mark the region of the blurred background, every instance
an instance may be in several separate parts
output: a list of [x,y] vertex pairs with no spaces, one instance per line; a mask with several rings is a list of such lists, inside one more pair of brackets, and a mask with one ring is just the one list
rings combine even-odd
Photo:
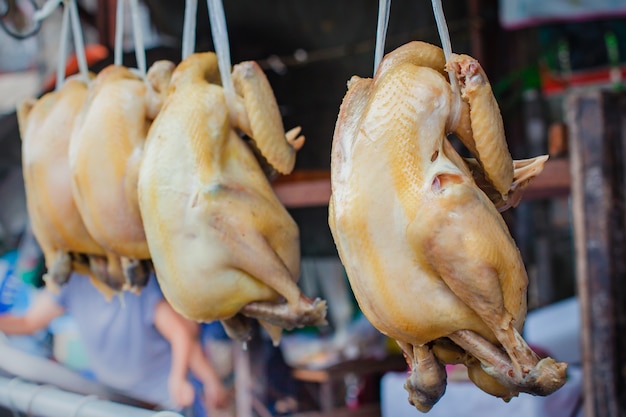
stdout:
[[[577,291],[571,192],[572,180],[569,156],[566,96],[578,91],[623,91],[626,55],[626,1],[452,0],[442,1],[454,52],[470,54],[480,61],[489,78],[502,113],[508,143],[514,160],[547,154],[551,157],[542,176],[529,187],[523,204],[503,214],[525,261],[530,281],[528,298],[530,311],[576,300]],[[338,110],[351,75],[372,76],[378,4],[375,0],[232,0],[224,2],[232,63],[253,59],[261,65],[273,88],[287,129],[300,125],[308,141],[299,153],[293,175],[277,180],[297,195],[298,186],[313,182],[328,183],[331,143]],[[44,5],[41,0],[0,0],[0,139],[0,253],[26,256],[30,244],[21,169],[20,137],[15,112],[16,105],[27,97],[37,97],[53,88],[60,42],[61,7],[40,23],[33,20],[34,13]],[[331,327],[321,330],[322,336],[348,328],[367,345],[373,336],[358,323],[358,308],[351,294],[328,227],[327,194],[304,201],[295,196],[287,206],[300,228],[303,268],[301,284],[308,294],[335,298],[330,307]],[[148,64],[158,59],[180,60],[185,1],[149,0],[141,3],[141,24]],[[90,69],[96,72],[113,62],[116,0],[77,0]],[[441,45],[430,1],[395,0],[391,5],[386,46],[387,52],[414,39]],[[206,4],[200,1],[197,14],[196,51],[212,51],[213,47]],[[127,11],[124,26],[124,65],[136,66],[133,38],[134,25]],[[43,270],[42,261],[34,256],[22,272],[35,287]],[[285,346],[299,346],[294,359],[292,350],[284,354],[297,364],[303,349],[296,338]],[[575,306],[569,322],[576,332],[580,325]],[[575,350],[573,361],[579,361],[578,347],[569,347]],[[69,52],[68,70],[75,68]],[[568,403],[579,401],[575,392]],[[565,323],[558,315],[553,324]]]

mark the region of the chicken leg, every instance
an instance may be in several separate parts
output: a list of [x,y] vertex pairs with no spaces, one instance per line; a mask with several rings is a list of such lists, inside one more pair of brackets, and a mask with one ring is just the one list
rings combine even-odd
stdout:
[[431,349],[428,345],[413,345],[398,341],[398,344],[402,350],[406,360],[410,367],[410,373],[407,379],[404,387],[409,393],[409,403],[414,406],[420,411],[425,412],[429,411],[445,392],[447,375],[443,363],[436,357]]

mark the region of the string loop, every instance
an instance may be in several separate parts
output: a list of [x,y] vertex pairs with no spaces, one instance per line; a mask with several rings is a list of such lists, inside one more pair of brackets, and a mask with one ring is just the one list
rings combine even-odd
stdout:
[[385,44],[388,27],[389,16],[390,12],[391,0],[379,0],[378,18],[377,25],[376,39],[374,63],[374,74],[375,74],[379,65],[383,58],[384,54]]
[[185,7],[183,31],[182,44],[182,58],[183,60],[193,53],[195,51],[197,10],[198,5],[196,0],[186,0]]
[[41,8],[34,13],[33,19],[39,22],[49,17],[58,7],[62,2],[64,6],[61,26],[59,48],[57,54],[56,81],[55,90],[59,90],[63,86],[66,76],[66,65],[68,54],[68,46],[69,28],[71,24],[74,48],[78,64],[79,73],[86,83],[89,80],[87,63],[84,43],[79,14],[75,0],[48,0]]
[[78,64],[79,72],[84,81],[88,82],[89,79],[88,74],[88,68],[85,50],[83,35],[81,28],[80,19],[76,2],[76,0],[66,0],[65,7],[69,8],[70,18],[74,43],[74,47]]
[[59,48],[57,54],[57,62],[56,75],[55,90],[57,91],[61,89],[65,81],[67,56],[69,28],[69,21],[70,17],[69,12],[69,8],[65,7],[63,11],[63,14],[61,26]]
[[[446,62],[448,62],[452,54],[452,48],[448,28],[445,17],[441,0],[431,0],[433,11],[439,34]],[[451,87],[453,102],[449,122],[450,126],[447,128],[451,131],[454,131],[460,119],[461,111],[461,105],[460,88],[456,77],[453,70],[447,70]]]
[[[145,49],[143,37],[143,32],[139,7],[138,0],[128,0],[130,8],[136,61],[137,65],[138,74],[142,79],[146,80],[147,69]],[[116,24],[114,54],[114,65],[123,65],[123,46],[125,18],[125,0],[117,0],[116,11]]]
[[229,46],[229,42],[223,5],[221,0],[207,0],[207,4],[209,11],[209,17],[214,46],[218,61],[218,65],[226,102],[229,109],[233,109],[235,104],[236,95],[231,73],[231,60]]

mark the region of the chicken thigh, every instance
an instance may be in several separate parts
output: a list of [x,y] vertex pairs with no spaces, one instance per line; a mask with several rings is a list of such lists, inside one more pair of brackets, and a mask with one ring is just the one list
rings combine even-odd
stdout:
[[428,411],[444,393],[446,384],[445,363],[464,363],[472,380],[483,390],[507,400],[521,392],[546,395],[563,386],[567,366],[550,358],[539,359],[520,336],[526,313],[527,278],[520,254],[495,204],[475,182],[468,161],[463,160],[448,141],[447,133],[454,131],[478,159],[471,164],[484,182],[481,186],[492,191],[493,199],[505,203],[541,170],[545,157],[523,164],[513,163],[507,149],[498,108],[485,75],[477,62],[469,57],[456,55],[448,65],[453,67],[460,82],[462,101],[456,103],[449,83],[443,75],[443,55],[439,48],[419,42],[413,42],[386,56],[373,79],[352,77],[341,106],[335,130],[331,160],[332,195],[329,205],[329,225],[352,288],[361,309],[375,327],[399,343],[411,368],[405,387],[409,393],[409,401],[421,411]]
[[47,270],[45,280],[48,286],[53,288],[65,283],[73,270],[90,275],[98,280],[95,284],[106,293],[110,293],[103,285],[115,291],[120,289],[124,281],[119,262],[114,256],[108,265],[105,260],[111,256],[94,240],[85,227],[72,194],[68,150],[71,134],[76,118],[88,94],[88,84],[76,78],[67,80],[60,90],[46,94],[38,100],[28,99],[20,105],[17,112],[22,142],[22,164],[28,211],[34,234],[43,251]]
[[74,197],[87,229],[97,242],[109,252],[121,258],[124,272],[130,288],[141,288],[148,278],[150,253],[147,245],[137,199],[137,183],[145,139],[151,122],[159,111],[175,64],[168,61],[157,61],[149,70],[145,81],[126,67],[111,65],[100,72],[92,84],[84,106],[77,119],[70,143],[69,156]]
[[297,225],[277,198],[252,150],[236,130],[240,130],[252,138],[260,154],[280,172],[289,172],[293,167],[296,149],[304,140],[293,131],[285,134],[273,93],[265,76],[254,62],[245,62],[234,66],[233,79],[237,93],[236,108],[227,108],[214,53],[197,53],[188,57],[175,70],[168,96],[162,110],[152,125],[147,140],[139,178],[139,203],[152,260],[165,297],[178,312],[190,319],[206,322],[222,320],[231,337],[245,340],[248,334],[246,322],[250,318],[258,319],[268,330],[275,343],[279,341],[281,329],[307,325],[319,325],[325,322],[325,301],[304,297],[296,284],[299,273],[299,234]]

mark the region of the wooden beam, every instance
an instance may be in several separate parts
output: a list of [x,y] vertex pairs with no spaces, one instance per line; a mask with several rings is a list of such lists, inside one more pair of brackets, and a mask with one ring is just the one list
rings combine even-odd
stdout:
[[280,201],[288,208],[294,208],[320,206],[328,205],[331,193],[330,172],[326,170],[310,170],[306,171],[297,171],[290,175],[281,177],[273,183],[273,187]]
[[573,94],[566,99],[566,118],[570,135],[570,159],[572,166],[572,200],[577,269],[577,285],[581,309],[582,331],[582,350],[584,379],[584,413],[586,417],[616,417],[626,415],[626,279],[626,221],[626,172],[625,168],[626,128],[623,122],[626,118],[626,93],[597,92]]
[[[329,170],[301,170],[287,176],[281,177],[273,183],[273,187],[280,201],[288,208],[296,208],[328,205],[331,193],[330,174]],[[560,196],[567,196],[570,192],[571,179],[568,158],[557,158],[548,160],[542,173],[529,184],[524,193],[524,201]]]
[[471,55],[477,60],[483,64],[485,61],[482,31],[482,22],[480,14],[482,5],[482,0],[466,0],[470,25],[469,31]]
[[552,198],[562,196],[566,196],[570,194],[571,184],[571,177],[569,160],[563,157],[554,159],[552,158],[547,161],[541,174],[532,180],[524,192],[524,201]]
[[99,43],[113,49],[115,43],[116,17],[116,10],[117,0],[98,0],[97,2],[96,25],[99,39]]

